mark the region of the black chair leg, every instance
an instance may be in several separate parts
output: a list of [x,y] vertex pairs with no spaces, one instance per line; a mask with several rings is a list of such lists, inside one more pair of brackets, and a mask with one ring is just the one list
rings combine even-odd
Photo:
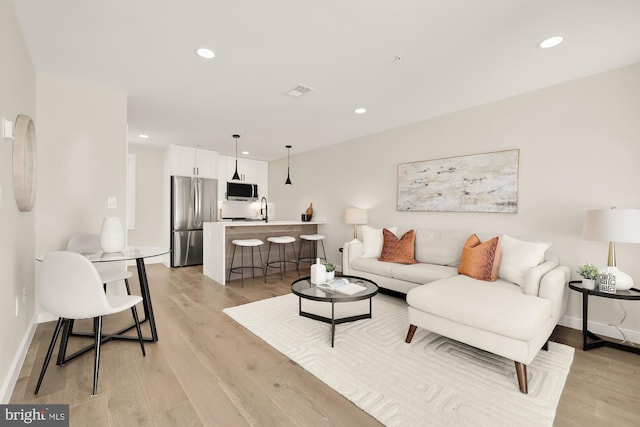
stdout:
[[269,244],[267,258],[266,263],[264,266],[264,273],[265,277],[268,271],[268,268],[270,268],[269,264],[270,260],[270,255],[271,247],[272,243],[270,241]]
[[252,278],[255,278],[255,270],[254,265],[255,267],[254,255],[254,251],[252,247],[251,252],[251,262],[252,274]]
[[144,341],[142,335],[139,319],[136,306],[132,306],[131,309],[132,313],[135,323],[139,341],[141,348],[143,356],[146,356],[146,353],[144,345]]
[[323,258],[325,262],[327,262],[326,253],[323,240],[320,240],[322,246],[323,252]]
[[64,320],[63,318],[59,318],[56,325],[49,347],[44,361],[34,394],[37,395],[41,386],[42,382],[52,355],[54,347],[61,329],[63,325]]
[[236,246],[234,245],[230,267],[227,281],[229,281],[231,280],[231,276],[233,268],[233,263],[235,255],[236,250]]
[[97,395],[99,369],[101,339],[102,325],[102,316],[94,317],[94,323],[95,335],[94,339],[95,351],[94,367],[93,390],[93,396]]
[[[258,247],[259,255],[263,272],[264,273],[265,269],[265,264],[264,264],[261,252],[261,249],[259,245]],[[267,281],[266,278],[266,274],[264,274],[263,275],[264,282],[266,285]],[[252,253],[253,255],[253,251],[252,249]],[[253,268],[252,269],[253,271]]]
[[[294,243],[292,241],[291,245],[293,253],[293,259],[295,260],[296,268],[298,275],[299,278],[300,276],[299,263],[299,259],[297,254],[296,256],[296,252]],[[286,249],[285,251],[285,256],[286,254]]]
[[128,279],[124,279],[125,284],[127,293],[129,295],[131,295],[130,288],[129,284]]
[[244,247],[245,246],[241,247],[241,286],[243,289],[244,285]]
[[69,338],[73,333],[74,319],[64,319],[63,326],[62,334],[58,356],[56,364],[62,367],[65,363],[66,351]]
[[284,264],[282,252],[282,244],[278,244],[278,248],[279,264],[280,278],[282,281],[283,277],[283,264]]

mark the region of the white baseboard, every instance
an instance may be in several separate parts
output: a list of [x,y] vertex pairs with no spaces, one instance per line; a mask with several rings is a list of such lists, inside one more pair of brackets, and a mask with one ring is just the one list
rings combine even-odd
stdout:
[[8,373],[0,387],[0,404],[8,404],[16,384],[19,375],[25,359],[37,326],[36,319],[36,315],[31,319],[31,323],[22,340],[10,367]]
[[[640,331],[631,330],[619,326],[620,331],[615,327],[614,326],[592,321],[588,321],[588,327],[589,331],[602,336],[622,340],[623,338],[620,332],[624,333],[626,339],[635,343],[640,343]],[[564,326],[582,331],[582,318],[564,315],[558,324]]]

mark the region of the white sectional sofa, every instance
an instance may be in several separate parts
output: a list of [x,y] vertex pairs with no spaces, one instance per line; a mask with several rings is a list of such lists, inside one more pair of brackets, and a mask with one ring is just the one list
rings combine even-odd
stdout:
[[566,309],[568,293],[569,268],[558,265],[556,260],[543,258],[548,247],[541,243],[501,236],[502,259],[497,281],[478,280],[458,273],[463,247],[471,232],[423,230],[417,229],[415,235],[415,264],[402,264],[378,261],[371,247],[355,239],[343,246],[343,274],[370,278],[382,288],[405,294],[408,307],[409,330],[405,342],[410,343],[418,327],[440,334],[515,361],[520,392],[528,393],[526,366],[532,361],[541,348],[547,349],[547,341]]

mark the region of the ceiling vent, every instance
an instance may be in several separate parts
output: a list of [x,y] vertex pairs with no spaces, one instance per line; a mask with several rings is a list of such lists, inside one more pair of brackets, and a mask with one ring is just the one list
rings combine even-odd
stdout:
[[313,90],[313,89],[307,86],[300,84],[285,93],[287,94],[286,95],[293,98],[298,98],[304,95]]

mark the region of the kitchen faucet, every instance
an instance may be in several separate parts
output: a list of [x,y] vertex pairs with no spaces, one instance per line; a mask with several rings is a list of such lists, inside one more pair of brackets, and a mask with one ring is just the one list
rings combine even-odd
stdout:
[[[261,199],[261,205],[260,212],[262,216],[262,219],[266,222],[264,223],[268,223],[268,205],[266,197],[263,196]],[[264,203],[264,211],[263,208],[263,201]]]

